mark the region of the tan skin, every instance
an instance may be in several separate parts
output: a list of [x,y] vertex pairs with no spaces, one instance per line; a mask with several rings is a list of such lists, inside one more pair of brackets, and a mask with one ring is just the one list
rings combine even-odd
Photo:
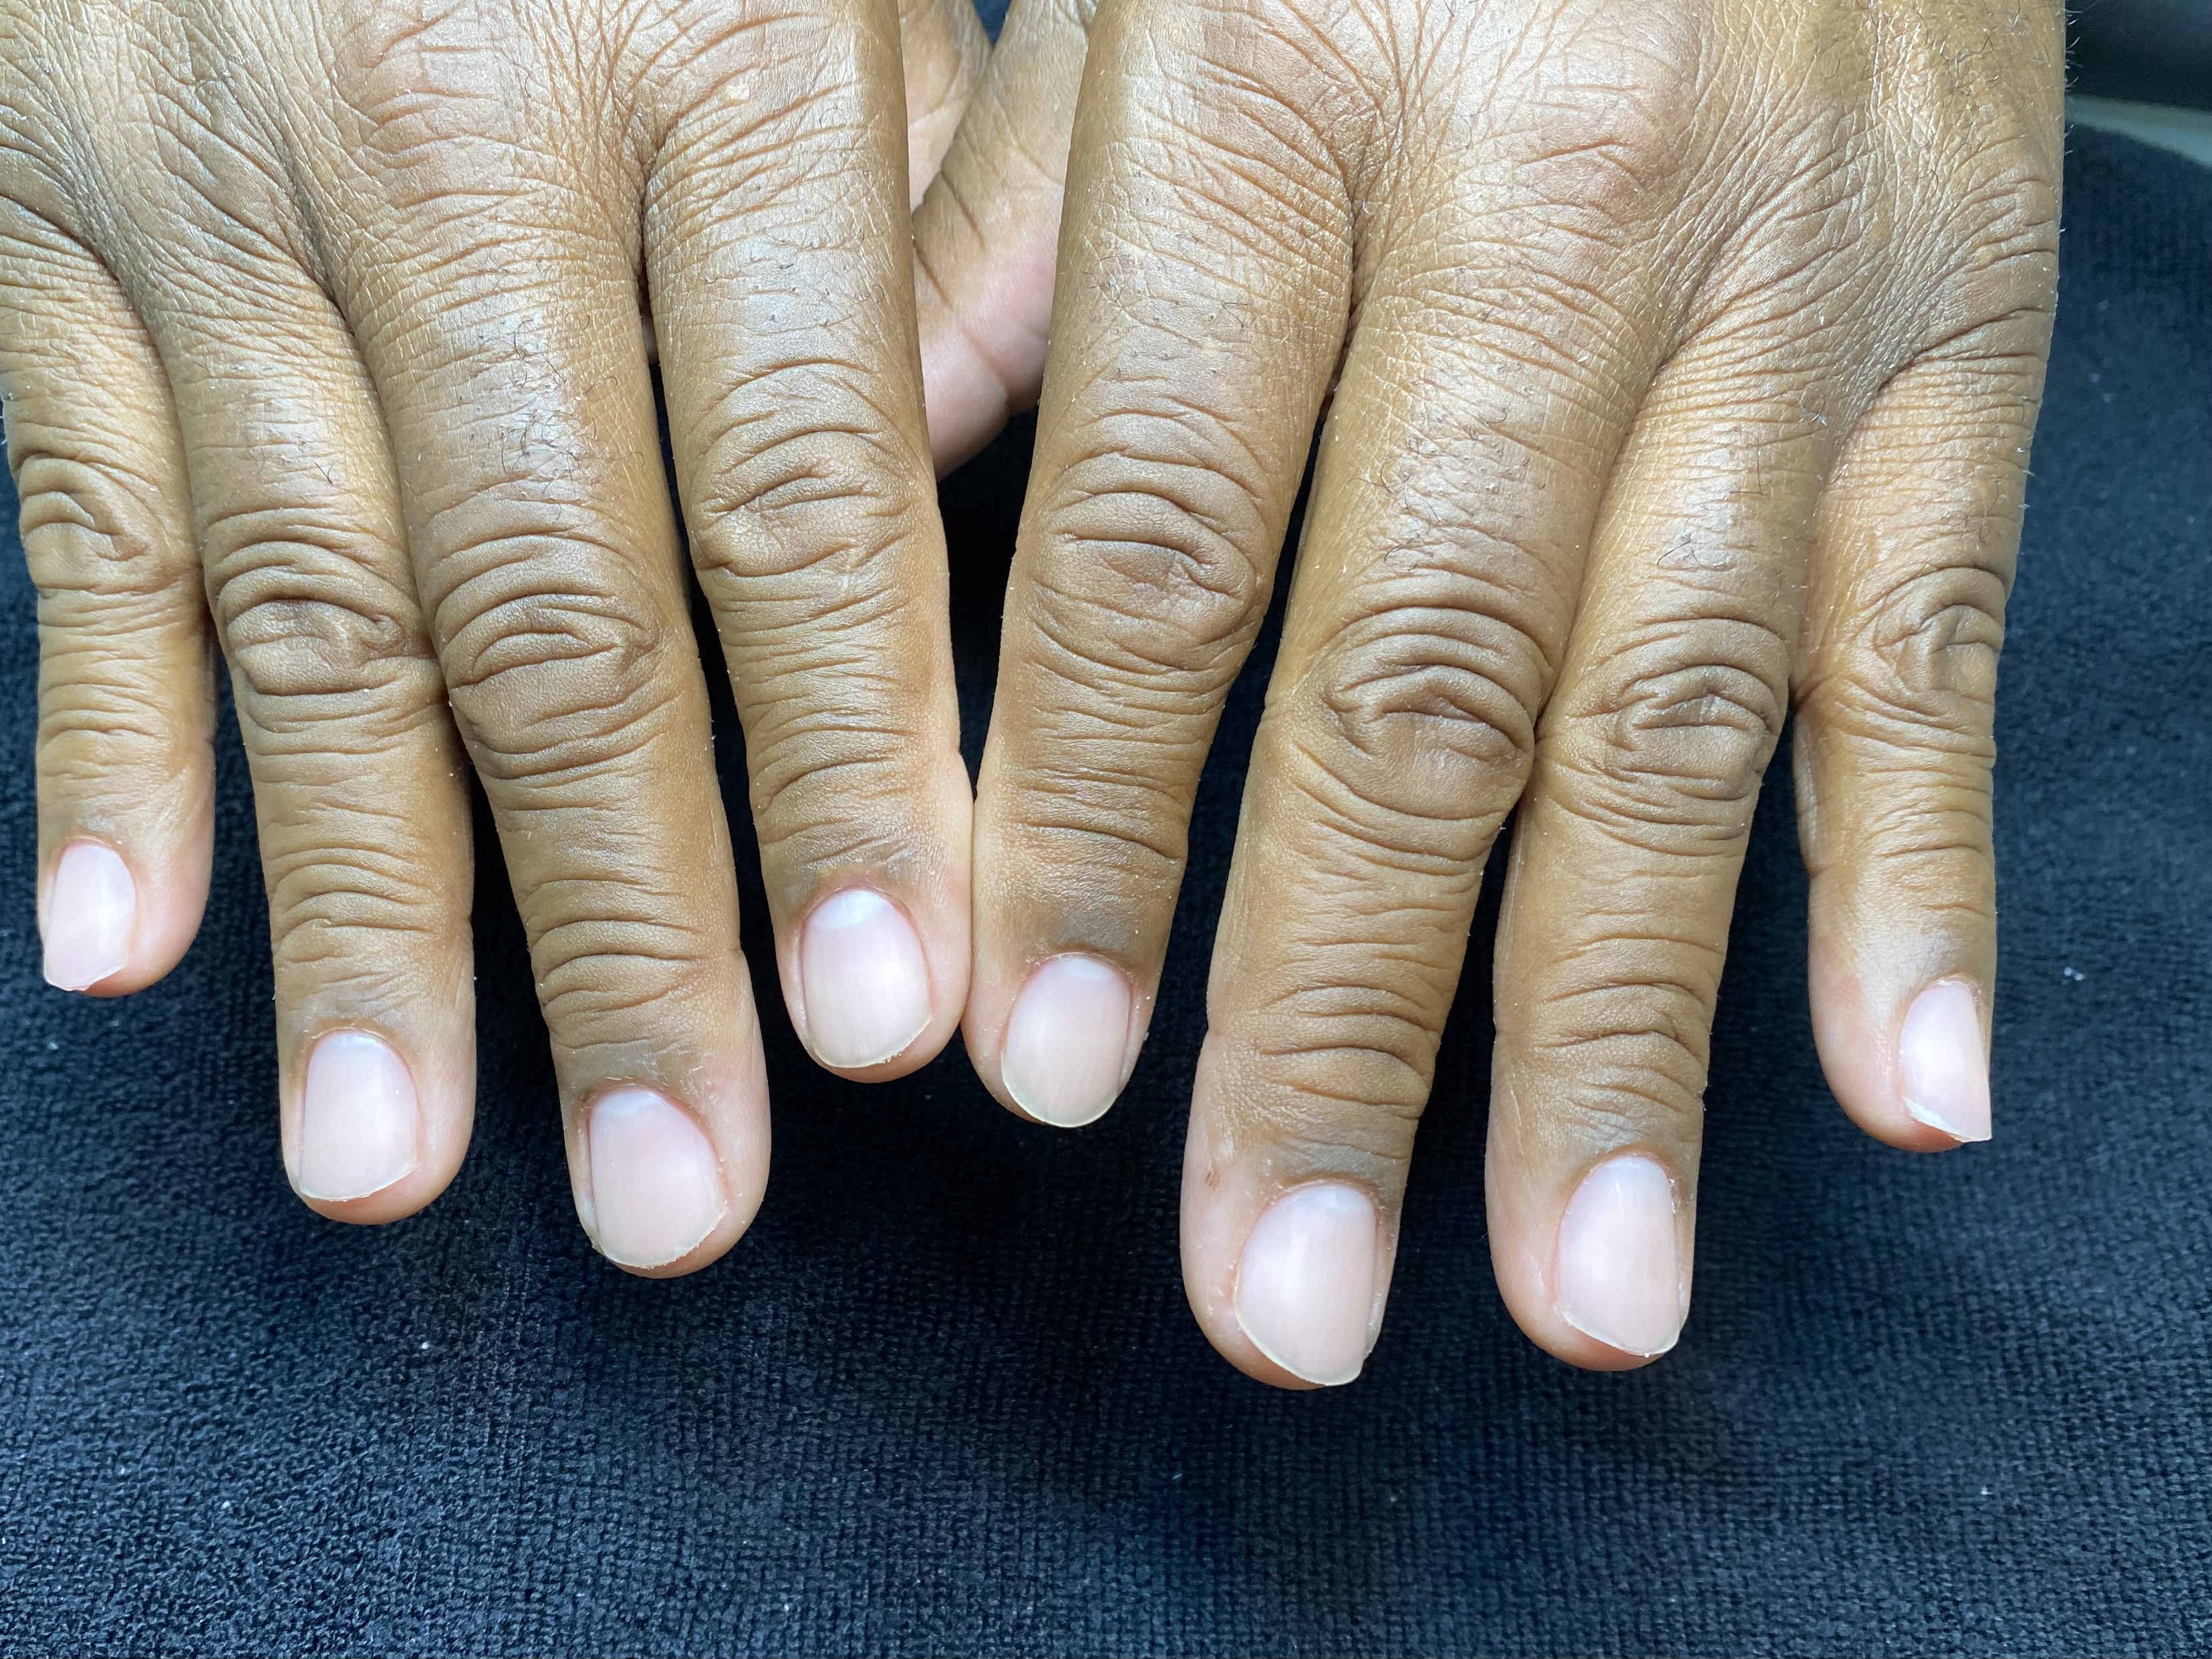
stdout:
[[[451,1180],[465,1148],[473,1103],[468,768],[488,794],[520,910],[558,1073],[579,1212],[603,1249],[641,1273],[688,1273],[725,1252],[757,1206],[769,1157],[765,1082],[678,540],[661,464],[647,349],[659,350],[694,571],[715,616],[746,730],[764,872],[794,1016],[825,1064],[868,1080],[909,1072],[949,1040],[965,1004],[970,791],[957,750],[943,559],[915,343],[900,15],[888,0],[702,4],[86,3],[10,7],[0,22],[0,104],[13,113],[0,160],[0,366],[41,623],[40,892],[51,971],[98,995],[132,992],[169,970],[196,930],[210,859],[210,628],[228,663],[254,784],[271,920],[286,1164],[304,1198],[334,1219],[382,1222],[417,1210]],[[927,970],[927,1006],[885,1053],[825,1046],[801,961],[816,908],[859,888],[903,914]],[[302,1136],[310,1058],[336,1032],[413,1090],[413,1146],[368,1147],[372,1191]],[[926,178],[983,56],[972,14],[919,6],[909,21],[915,155]],[[56,913],[64,853],[84,843],[120,857],[136,895],[118,961],[88,958]],[[623,1173],[617,1141],[688,1163],[672,1188],[627,1190],[627,1237],[612,1240],[598,1179]],[[623,1099],[625,1136],[592,1137],[607,1097]]]
[[[1103,1109],[1141,1043],[1181,877],[1192,794],[1226,692],[1261,619],[1316,422],[1318,464],[1215,951],[1185,1170],[1182,1249],[1189,1300],[1215,1346],[1251,1376],[1290,1387],[1355,1374],[1382,1314],[1405,1174],[1492,838],[1517,813],[1500,936],[1487,1199],[1498,1280],[1529,1336],[1578,1365],[1634,1366],[1672,1344],[1686,1306],[1707,1042],[1752,806],[1785,713],[1794,703],[1816,1032],[1838,1099],[1870,1134],[1922,1152],[1987,1133],[1985,1048],[1995,950],[1989,797],[1993,678],[2052,306],[2061,125],[2061,19],[2055,5],[1576,0],[1458,7],[1367,0],[1061,0],[1021,9],[918,222],[934,441],[951,459],[1042,381],[1036,457],[1009,593],[997,708],[978,788],[969,1054],[1002,1101],[1067,1122]],[[1127,1042],[1040,1111],[1007,1079],[1018,1001],[1042,965],[1074,956],[1120,976]],[[1064,221],[1040,157],[1070,110]],[[1057,235],[1048,359],[1032,273]]]
[[[805,198],[848,234],[748,259],[759,238],[696,226],[781,221],[742,161],[678,164],[639,133],[684,131],[760,37],[707,31],[722,58],[688,70],[672,8],[562,21],[650,70],[550,106],[568,113],[473,246],[487,269],[544,270],[543,302],[490,309],[508,327],[545,325],[572,343],[544,353],[494,350],[434,190],[340,192],[305,106],[355,110],[351,48],[240,101],[222,164],[177,183],[83,112],[116,107],[112,67],[72,76],[59,106],[17,120],[7,339],[11,456],[25,482],[46,672],[40,757],[42,881],[71,837],[105,838],[157,894],[125,969],[90,988],[134,989],[187,943],[205,889],[206,705],[192,547],[225,635],[260,802],[278,959],[289,1137],[302,1045],[340,1024],[397,1033],[438,1083],[434,1156],[409,1183],[326,1213],[405,1213],[435,1194],[459,1156],[467,1108],[463,744],[487,780],[546,994],[575,1149],[596,1097],[630,1083],[696,1115],[732,1193],[717,1230],[656,1271],[685,1271],[741,1230],[766,1159],[726,849],[705,762],[696,672],[653,653],[659,747],[538,650],[483,696],[486,650],[443,624],[459,559],[487,543],[680,631],[641,353],[611,362],[623,277],[645,274],[678,435],[681,487],[744,713],[785,984],[807,1030],[796,961],[809,906],[856,882],[912,916],[928,954],[929,1028],[894,1060],[854,1074],[891,1077],[927,1058],[963,1017],[977,1071],[1032,1117],[1085,1121],[1110,1103],[1143,1038],[1182,866],[1190,801],[1273,580],[1317,423],[1321,450],[1217,946],[1183,1194],[1186,1284],[1201,1325],[1233,1363],[1284,1387],[1355,1375],[1382,1316],[1407,1165],[1490,843],[1517,812],[1498,948],[1490,1231],[1499,1283],[1528,1334],[1563,1358],[1607,1369],[1646,1363],[1677,1331],[1687,1301],[1705,1048],[1750,811],[1786,709],[1796,720],[1801,828],[1812,884],[1814,1024],[1845,1109],[1889,1144],[1940,1151],[1987,1132],[1984,1066],[1994,963],[1990,700],[2056,271],[2062,55],[2055,6],[1522,0],[1472,7],[1019,0],[915,221],[916,311],[902,291],[895,123],[865,117],[896,85],[896,19],[836,14],[837,191]],[[965,796],[951,740],[939,538],[928,506],[915,352],[941,467],[1042,392],[1038,453],[1007,603],[998,708],[974,809],[971,991]],[[373,654],[226,599],[241,512],[337,514],[349,562],[409,597]],[[848,369],[809,404],[810,471],[686,438],[773,367],[757,356],[763,293],[836,296],[801,354]],[[811,574],[864,570],[906,599],[866,625],[881,676],[831,672]],[[1017,1006],[1048,969],[1066,1011],[1122,1011],[1122,1040],[1079,1054]],[[565,697],[595,710],[550,795],[544,769],[516,763]],[[531,472],[495,475],[493,523],[447,529],[522,434],[545,434]],[[940,137],[975,58],[955,22],[936,38]],[[897,734],[809,787],[833,719]],[[319,848],[398,847],[390,894]],[[229,19],[238,38],[302,53],[317,31]],[[131,438],[130,416],[175,398],[174,441]],[[689,174],[692,216],[636,210]],[[374,684],[329,679],[331,656],[377,663]],[[447,115],[416,157],[477,141]],[[33,167],[25,136],[89,136]],[[195,294],[192,273],[239,268],[251,279]],[[508,239],[556,235],[540,258],[502,257]]]

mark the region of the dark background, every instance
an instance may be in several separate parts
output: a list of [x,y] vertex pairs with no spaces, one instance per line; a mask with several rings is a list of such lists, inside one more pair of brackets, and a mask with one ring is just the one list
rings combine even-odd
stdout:
[[[0,550],[0,752],[18,757],[0,804],[0,1651],[2176,1652],[2212,1646],[2212,173],[2120,139],[2080,133],[2070,161],[2062,307],[2006,665],[1998,795],[2005,937],[1996,1036],[1996,1141],[1937,1160],[1889,1152],[1850,1130],[1820,1081],[1804,1012],[1802,897],[1785,765],[1776,766],[1753,840],[1715,1037],[1696,1307],[1675,1354],[1626,1376],[1571,1371],[1518,1335],[1490,1283],[1480,1182],[1488,1042],[1486,908],[1419,1145],[1391,1313],[1365,1379],[1319,1395],[1262,1389],[1212,1355],[1182,1303],[1175,1194],[1206,962],[1266,652],[1241,684],[1208,778],[1159,1018],[1129,1095],[1101,1124],[1073,1134],[1026,1127],[988,1101],[957,1049],[906,1084],[864,1091],[812,1070],[781,1021],[750,848],[740,848],[775,1092],[776,1170],[756,1229],[720,1266],[672,1285],[635,1280],[595,1259],[571,1215],[544,1041],[493,838],[480,839],[481,1101],[475,1149],[455,1188],[423,1217],[375,1231],[323,1223],[289,1195],[276,1156],[264,923],[243,769],[226,739],[216,886],[202,939],[169,981],[123,1003],[68,997],[39,982],[30,754],[35,643],[19,549]],[[981,732],[1025,437],[1018,431],[945,486],[971,759]],[[744,821],[732,719],[719,719],[733,824]]]
[[[2072,82],[2082,94],[2212,109],[2212,0],[2076,0],[2069,16]],[[1002,15],[1005,0],[994,0]]]

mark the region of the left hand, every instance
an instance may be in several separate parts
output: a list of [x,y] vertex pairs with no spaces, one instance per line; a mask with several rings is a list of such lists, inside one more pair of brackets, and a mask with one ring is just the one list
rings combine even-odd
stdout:
[[[255,793],[270,923],[283,1161],[301,1200],[336,1219],[380,1223],[416,1211],[453,1178],[469,1139],[474,1089],[470,772],[482,783],[505,854],[552,1048],[578,1214],[605,1255],[639,1273],[688,1273],[729,1249],[758,1205],[769,1155],[765,1075],[690,605],[695,573],[732,678],[787,1004],[817,1060],[864,1081],[910,1072],[951,1039],[965,1000],[970,788],[958,751],[942,548],[923,416],[906,224],[983,55],[968,0],[594,0],[560,8],[514,0],[0,0],[0,387],[40,617],[40,911],[49,979],[94,996],[130,994],[168,972],[198,928],[212,844],[212,645],[223,650]],[[687,536],[678,538],[647,356],[656,347]]]

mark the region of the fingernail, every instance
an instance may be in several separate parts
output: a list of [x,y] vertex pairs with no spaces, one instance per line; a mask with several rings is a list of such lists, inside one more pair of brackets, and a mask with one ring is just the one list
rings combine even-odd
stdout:
[[1111,1105],[1122,1086],[1134,992],[1121,970],[1095,957],[1068,955],[1053,957],[1035,969],[1018,994],[1008,1022],[1001,1056],[1001,1074],[1007,1091],[1024,1111],[1058,1127],[1079,1127],[1099,1118]]
[[388,1044],[366,1032],[339,1030],[318,1039],[310,1052],[304,1082],[296,1188],[303,1196],[326,1200],[350,1200],[380,1191],[414,1170],[417,1161],[418,1100],[409,1067]]
[[1566,1206],[1557,1245],[1557,1307],[1564,1321],[1585,1334],[1627,1353],[1652,1358],[1674,1346],[1686,1314],[1687,1300],[1680,1258],[1674,1184],[1667,1171],[1652,1158],[1628,1155],[1602,1163],[1587,1175]]
[[817,907],[806,921],[800,947],[800,974],[809,1043],[817,1057],[830,1066],[851,1068],[876,1065],[902,1054],[930,1024],[931,1013],[927,963],[918,936],[902,911],[879,893],[863,888],[843,890]]
[[1912,1117],[1964,1142],[1984,1141],[1991,1138],[1991,1109],[1986,1059],[1975,995],[1966,981],[1946,980],[1927,988],[1914,1001],[1905,1018],[1900,1040],[1899,1069],[1905,1107]]
[[115,974],[126,964],[136,909],[135,885],[126,865],[113,849],[100,842],[79,840],[66,846],[57,862],[42,921],[45,978],[57,988],[73,991],[85,989]]
[[686,1255],[713,1231],[726,1208],[714,1149],[690,1115],[660,1095],[645,1088],[624,1088],[603,1096],[592,1109],[586,1128],[596,1241],[602,1253],[618,1264],[641,1268],[661,1266]]
[[1334,1387],[1358,1376],[1370,1342],[1379,1228],[1375,1207],[1365,1194],[1334,1182],[1297,1188],[1273,1202],[1254,1226],[1240,1261],[1235,1298],[1236,1316],[1245,1334],[1268,1358],[1307,1382]]

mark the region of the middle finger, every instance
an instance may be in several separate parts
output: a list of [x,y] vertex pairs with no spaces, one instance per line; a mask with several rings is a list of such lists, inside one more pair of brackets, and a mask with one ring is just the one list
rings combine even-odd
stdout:
[[703,675],[693,642],[638,313],[640,161],[613,109],[617,91],[600,59],[552,51],[514,14],[466,8],[410,24],[374,11],[336,46],[345,137],[331,228],[336,278],[386,415],[417,587],[457,720],[497,823],[552,1042],[577,1207],[600,1251],[624,1267],[656,1275],[688,1272],[720,1255],[749,1222],[766,1179],[769,1121],[757,1021],[738,938],[733,864],[713,761]]

